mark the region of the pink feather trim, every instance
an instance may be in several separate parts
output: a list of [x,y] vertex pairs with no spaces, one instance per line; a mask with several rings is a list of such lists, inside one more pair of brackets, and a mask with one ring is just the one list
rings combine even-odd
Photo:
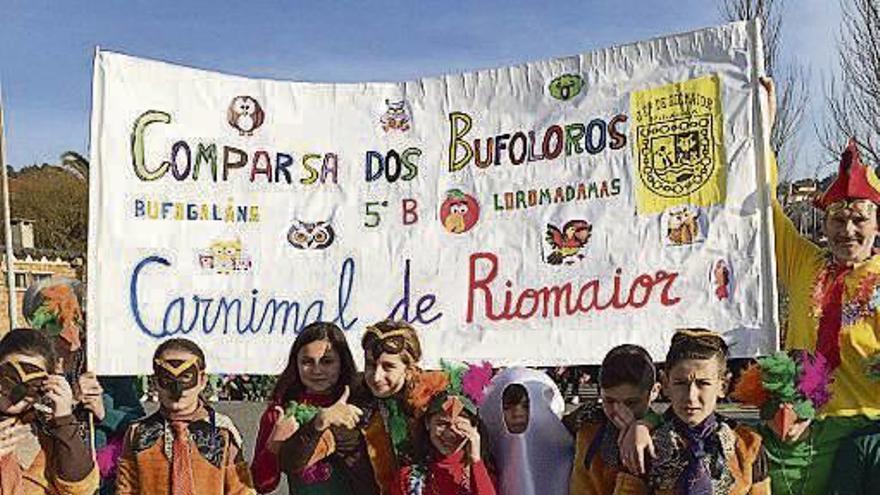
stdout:
[[485,397],[485,390],[493,376],[493,370],[490,363],[483,361],[480,365],[470,364],[462,379],[462,390],[464,394],[474,402],[477,406],[481,405]]
[[801,373],[798,382],[798,389],[807,399],[811,400],[815,408],[819,409],[830,400],[831,396],[829,386],[832,381],[831,374],[826,358],[821,354],[812,355],[804,351],[801,362]]
[[123,435],[119,435],[108,440],[107,444],[103,447],[97,450],[96,455],[96,459],[102,479],[109,479],[115,477],[119,459],[121,455],[123,447]]

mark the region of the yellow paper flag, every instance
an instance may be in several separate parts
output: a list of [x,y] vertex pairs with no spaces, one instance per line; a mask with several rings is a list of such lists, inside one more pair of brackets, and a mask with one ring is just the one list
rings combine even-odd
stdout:
[[629,107],[634,118],[635,137],[633,154],[637,168],[636,192],[637,210],[639,214],[657,213],[674,206],[685,204],[700,206],[710,206],[724,201],[726,179],[723,140],[723,117],[720,100],[720,85],[717,75],[711,75],[632,93]]

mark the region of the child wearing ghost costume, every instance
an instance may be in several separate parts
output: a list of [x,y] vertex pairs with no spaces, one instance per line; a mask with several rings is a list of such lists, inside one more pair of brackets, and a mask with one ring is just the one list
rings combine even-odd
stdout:
[[[560,495],[568,493],[574,450],[573,438],[560,419],[564,410],[564,400],[556,385],[549,376],[542,372],[524,368],[515,367],[506,369],[494,377],[487,389],[484,401],[479,410],[498,475],[498,492],[507,495]],[[515,412],[527,402],[527,420],[522,419],[523,414]],[[511,397],[520,399],[518,404],[512,403]]]

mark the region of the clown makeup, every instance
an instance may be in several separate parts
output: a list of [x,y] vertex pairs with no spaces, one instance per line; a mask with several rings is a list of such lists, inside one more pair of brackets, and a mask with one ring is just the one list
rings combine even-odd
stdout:
[[522,434],[527,429],[529,422],[529,397],[525,388],[519,384],[512,384],[505,388],[502,398],[503,415],[505,425],[509,433],[516,434]]
[[875,238],[878,234],[877,213],[877,205],[870,200],[853,200],[835,202],[827,208],[825,222],[825,232],[828,239],[831,252],[836,261],[843,263],[856,263],[868,259],[871,255]]
[[158,389],[161,406],[170,413],[181,414],[195,411],[199,404],[199,395],[206,385],[207,381],[206,375],[200,367],[198,357],[186,351],[174,349],[168,349],[154,361],[154,375]]
[[0,412],[7,415],[18,415],[36,404],[41,394],[41,388],[48,376],[44,358],[20,354],[10,354],[0,365]]

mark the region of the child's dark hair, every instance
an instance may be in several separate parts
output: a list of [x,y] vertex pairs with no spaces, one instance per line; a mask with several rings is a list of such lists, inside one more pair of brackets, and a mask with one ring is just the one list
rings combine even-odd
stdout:
[[39,357],[44,359],[50,373],[54,372],[57,362],[57,354],[51,339],[42,332],[30,329],[23,328],[19,328],[9,331],[0,341],[0,360],[4,359],[11,354],[23,354],[28,356]]
[[509,407],[521,404],[528,404],[529,400],[527,391],[523,385],[516,383],[514,383],[507,386],[502,393],[502,407]]
[[187,352],[197,357],[197,366],[201,372],[206,369],[206,361],[204,352],[198,345],[190,340],[182,338],[173,338],[164,341],[159,345],[154,353],[153,359],[157,359],[165,352],[171,350]]
[[344,386],[350,386],[355,381],[356,367],[344,333],[337,325],[327,322],[314,322],[304,327],[292,345],[287,364],[276,384],[272,394],[272,401],[286,403],[297,398],[304,388],[298,369],[298,355],[301,349],[311,343],[324,340],[328,341],[336,352],[340,360],[340,374],[335,389],[340,392]]
[[656,369],[651,357],[645,349],[637,345],[629,344],[625,344],[615,347],[605,355],[599,374],[599,385],[603,388],[610,388],[622,385],[632,385],[643,391],[650,391],[656,382]]
[[709,330],[700,328],[678,330],[674,335],[666,357],[665,368],[667,372],[680,362],[686,360],[703,360],[716,359],[719,364],[719,370],[722,374],[726,374],[727,369],[728,347],[723,338],[718,334]]

